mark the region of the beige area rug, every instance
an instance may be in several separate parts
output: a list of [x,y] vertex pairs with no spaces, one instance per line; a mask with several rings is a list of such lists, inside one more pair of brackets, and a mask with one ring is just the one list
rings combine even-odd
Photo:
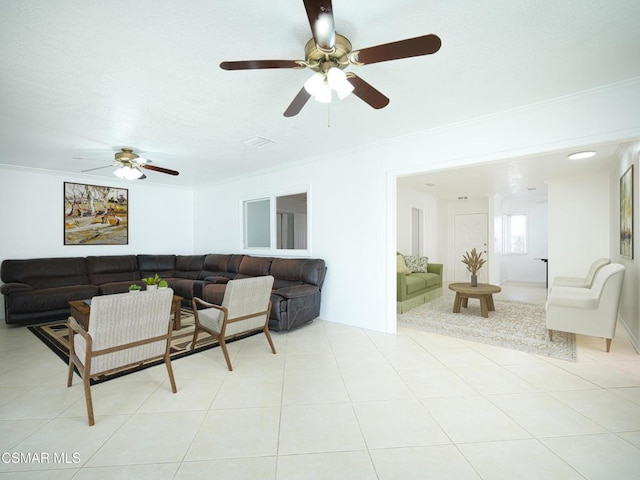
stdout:
[[[218,342],[205,332],[200,331],[195,349],[191,350],[191,344],[195,327],[193,313],[187,309],[181,309],[181,329],[173,331],[170,356],[172,361],[209,349],[219,346]],[[63,361],[68,365],[69,344],[67,323],[66,320],[47,324],[27,327]],[[138,371],[163,363],[162,359],[157,359],[126,367],[101,376],[92,377],[91,384],[96,384]],[[250,334],[238,337],[232,340],[227,340],[227,343],[256,334],[251,332]]]
[[553,343],[548,339],[545,322],[545,310],[543,305],[500,300],[494,295],[495,312],[489,312],[489,318],[482,318],[480,311],[479,300],[469,299],[469,308],[462,308],[460,313],[453,313],[454,294],[446,293],[441,297],[402,314],[398,314],[397,321],[398,327],[404,327],[522,351],[534,354],[575,362],[577,358],[575,336],[571,333],[553,331]]

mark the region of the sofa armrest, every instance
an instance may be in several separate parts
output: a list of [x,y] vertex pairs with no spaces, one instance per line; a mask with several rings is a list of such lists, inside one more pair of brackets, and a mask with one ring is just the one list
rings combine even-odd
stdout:
[[579,294],[568,292],[554,292],[552,291],[549,296],[547,302],[547,309],[554,306],[584,309],[594,309],[598,307],[599,299],[594,295]]
[[20,292],[34,291],[34,288],[27,284],[14,282],[9,283],[5,283],[0,286],[0,292],[4,295]]
[[428,263],[427,268],[427,272],[429,273],[433,273],[439,275],[441,278],[443,275],[443,264]]
[[273,291],[271,293],[282,297],[288,299],[303,297],[314,294],[319,291],[319,287],[315,285],[307,284],[299,285],[285,287]]
[[397,301],[404,301],[406,296],[406,277],[405,273],[397,272],[397,283],[396,281],[397,287]]

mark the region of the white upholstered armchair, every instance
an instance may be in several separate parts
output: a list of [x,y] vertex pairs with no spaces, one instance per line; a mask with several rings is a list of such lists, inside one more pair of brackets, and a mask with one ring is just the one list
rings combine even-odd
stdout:
[[195,320],[195,330],[191,348],[195,348],[199,332],[206,331],[218,340],[224,355],[229,372],[233,370],[226,346],[226,339],[257,331],[263,331],[269,343],[272,353],[277,354],[268,329],[269,318],[271,307],[270,297],[274,280],[274,276],[262,276],[228,281],[221,306],[206,302],[194,296],[192,302]]
[[599,258],[593,262],[589,268],[586,277],[575,277],[559,276],[554,278],[552,287],[558,286],[584,288],[591,288],[596,275],[600,268],[611,263],[610,258]]
[[608,264],[598,270],[591,288],[564,287],[552,288],[547,300],[546,315],[546,325],[551,341],[553,330],[606,338],[606,352],[610,350],[611,341],[615,335],[619,304],[625,270],[624,266],[617,264]]
[[89,425],[95,425],[90,385],[91,377],[114,370],[121,367],[135,364],[148,359],[163,358],[166,365],[173,393],[177,392],[169,355],[173,324],[170,314],[173,295],[173,290],[168,288],[155,291],[98,296],[91,300],[88,328],[83,327],[71,316],[68,321],[70,349],[68,379],[68,388],[72,384],[75,365],[83,381]]

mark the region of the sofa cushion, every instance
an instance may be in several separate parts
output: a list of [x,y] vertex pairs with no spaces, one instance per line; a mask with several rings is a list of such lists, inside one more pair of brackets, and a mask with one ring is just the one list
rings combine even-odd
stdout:
[[270,274],[270,269],[273,259],[269,257],[260,257],[244,256],[240,264],[238,273],[240,274],[237,278],[265,276]]
[[99,286],[100,295],[105,295],[121,293],[125,293],[129,291],[130,285],[134,284],[138,285],[143,289],[145,289],[146,285],[143,281],[139,280],[129,281],[112,282],[101,284]]
[[88,256],[86,260],[90,283],[94,285],[98,285],[115,282],[123,282],[139,280],[138,263],[135,255],[118,255],[116,256]]
[[176,259],[176,255],[170,254],[164,255],[137,255],[141,278],[152,277],[157,274],[161,277],[166,278],[174,276],[174,272]]
[[427,288],[426,280],[418,275],[406,275],[406,284],[407,294],[411,294]]
[[173,277],[177,278],[196,279],[200,278],[201,271],[203,270],[205,255],[178,255],[175,259],[175,266],[173,274]]
[[86,284],[84,285],[69,286],[41,289],[26,293],[18,293],[14,294],[9,297],[11,312],[16,314],[25,313],[32,313],[69,308],[69,301],[88,299],[93,297],[99,294],[98,286]]
[[428,257],[418,256],[405,256],[404,259],[407,267],[410,271],[414,273],[418,272],[419,273],[427,273],[428,269]]
[[4,260],[2,263],[2,281],[6,283],[20,283],[27,284],[36,289],[51,288],[65,286],[70,286],[86,284],[90,284],[87,271],[85,259],[81,257],[72,257],[68,258],[48,258],[17,260]]
[[210,254],[205,256],[203,267],[203,270],[200,275],[201,280],[210,277],[225,277],[229,279],[233,279],[237,276],[241,262],[245,255],[225,254]]
[[439,275],[431,273],[413,273],[407,276],[408,282],[410,278],[414,279],[419,278],[423,280],[427,288],[441,285],[442,279]]
[[208,284],[203,287],[203,300],[218,305],[222,305],[224,295],[226,288],[226,284]]

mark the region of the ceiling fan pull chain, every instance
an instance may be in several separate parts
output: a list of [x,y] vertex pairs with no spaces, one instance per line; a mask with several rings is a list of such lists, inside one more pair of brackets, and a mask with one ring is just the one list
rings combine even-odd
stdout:
[[327,127],[330,128],[331,126],[331,106],[332,102],[328,102],[330,103],[327,103]]

